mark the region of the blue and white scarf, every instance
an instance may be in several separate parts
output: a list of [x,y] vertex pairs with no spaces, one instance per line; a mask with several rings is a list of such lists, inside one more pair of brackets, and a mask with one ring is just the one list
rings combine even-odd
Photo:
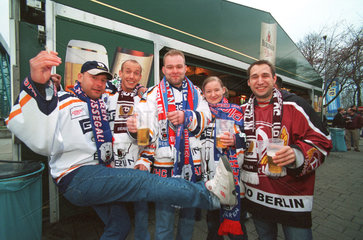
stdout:
[[176,111],[175,100],[173,91],[168,81],[164,77],[158,87],[157,103],[158,105],[158,118],[161,128],[166,130],[166,136],[161,136],[158,141],[159,147],[174,146],[176,151],[174,155],[174,162],[173,177],[182,177],[190,181],[196,182],[196,178],[194,165],[190,149],[189,142],[190,133],[186,127],[189,125],[192,120],[192,112],[189,110],[194,110],[197,108],[198,100],[198,96],[197,91],[191,81],[187,77],[182,83],[182,88],[183,102],[182,104],[185,116],[184,124],[174,126],[166,119],[166,113],[169,112]]
[[97,149],[97,153],[98,159],[100,164],[108,165],[113,159],[112,142],[112,133],[110,129],[106,108],[104,101],[100,99],[94,100],[89,98],[82,89],[81,84],[77,81],[72,90],[71,90],[78,98],[87,103],[90,119],[95,140]]
[[[236,148],[234,147],[230,147],[223,149],[215,147],[217,146],[214,143],[214,157],[215,159],[219,159],[221,155],[226,155],[229,160],[231,166],[233,170],[234,179],[236,188],[236,193],[238,201],[237,205],[231,208],[229,207],[222,206],[221,211],[221,223],[218,232],[219,235],[225,235],[229,234],[238,235],[242,235],[243,233],[240,223],[240,213],[241,205],[240,196],[240,188],[239,184],[240,180],[240,169],[238,164]],[[226,98],[223,98],[221,102],[216,104],[209,104],[213,119],[225,119],[234,121],[234,126],[239,128],[243,130],[244,121],[243,120],[243,112],[240,106],[234,104],[230,104]],[[216,131],[215,127],[213,131],[214,137],[214,142],[216,144]],[[243,143],[239,143],[244,147],[246,142],[242,139]],[[236,138],[241,137],[236,135],[235,134]]]

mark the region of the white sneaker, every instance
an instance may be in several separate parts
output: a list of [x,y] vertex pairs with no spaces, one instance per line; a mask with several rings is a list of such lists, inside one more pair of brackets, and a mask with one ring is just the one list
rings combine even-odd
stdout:
[[220,160],[216,168],[216,172],[214,178],[206,182],[205,185],[208,190],[218,197],[222,205],[228,205],[233,206],[237,204],[237,198],[236,194],[234,181],[232,169],[226,156],[223,155]]

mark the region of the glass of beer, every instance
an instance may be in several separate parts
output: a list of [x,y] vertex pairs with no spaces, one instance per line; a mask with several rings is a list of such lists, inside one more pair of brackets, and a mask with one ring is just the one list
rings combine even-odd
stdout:
[[228,147],[224,145],[221,141],[221,136],[228,132],[229,132],[231,136],[234,132],[234,121],[225,119],[216,119],[215,125],[216,131],[216,147],[220,148],[224,148]]
[[273,139],[269,139],[267,145],[267,155],[268,159],[269,171],[271,173],[281,173],[282,171],[282,167],[278,166],[273,162],[272,157],[274,157],[277,151],[278,152],[284,145],[284,140],[275,138],[271,138]]
[[149,145],[149,133],[150,131],[149,120],[151,116],[149,116],[148,112],[139,112],[136,117],[137,119],[137,141],[138,145],[142,146],[146,146]]

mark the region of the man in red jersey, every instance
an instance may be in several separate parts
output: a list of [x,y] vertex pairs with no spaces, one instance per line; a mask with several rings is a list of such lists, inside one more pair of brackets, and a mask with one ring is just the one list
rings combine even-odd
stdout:
[[[277,224],[281,223],[286,239],[312,239],[311,225],[312,225],[311,215],[314,189],[315,169],[321,165],[333,146],[326,130],[310,105],[303,99],[286,91],[275,89],[276,77],[274,67],[267,61],[261,60],[251,64],[247,72],[249,77],[248,83],[253,93],[247,103],[242,106],[245,114],[244,119],[247,142],[247,149],[243,166],[242,178],[246,185],[245,203],[248,212],[252,213],[255,226],[260,239],[277,239]],[[270,172],[267,164],[266,143],[270,138],[279,138],[284,140],[284,145],[273,158],[273,162],[282,168],[281,173],[274,173]]]

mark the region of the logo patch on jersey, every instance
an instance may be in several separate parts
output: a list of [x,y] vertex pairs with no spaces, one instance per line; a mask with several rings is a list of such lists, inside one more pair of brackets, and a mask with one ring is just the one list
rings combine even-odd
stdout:
[[253,155],[253,154],[255,147],[255,142],[253,141],[248,141],[246,142],[246,146],[247,152],[246,150],[246,155]]
[[116,111],[115,110],[111,110],[109,111],[108,112],[108,121],[114,121],[115,119]]
[[287,146],[289,142],[289,135],[287,131],[286,126],[283,126],[282,130],[281,131],[280,138],[284,140],[284,145]]
[[111,160],[113,152],[112,154],[112,143],[110,142],[106,142],[102,144],[99,149],[100,149],[100,153],[101,153],[100,159],[104,161],[105,162],[109,161],[110,160]]
[[261,160],[260,164],[262,165],[266,165],[268,161],[268,159],[267,155],[264,155]]
[[115,163],[115,167],[129,167],[134,165],[134,159],[129,155],[131,146],[133,144],[129,144],[127,148],[125,149],[117,149],[117,155],[114,161]]
[[166,120],[161,120],[160,127],[161,125],[160,136],[160,137],[162,141],[166,141],[168,136],[167,125]]
[[70,109],[71,119],[76,119],[81,117],[86,116],[86,112],[83,106],[75,106]]
[[88,132],[92,132],[92,127],[91,122],[89,118],[81,120],[80,119],[79,123],[81,127],[83,134],[86,134]]
[[133,113],[133,106],[131,105],[129,106],[125,105],[127,106],[123,105],[125,106],[121,106],[119,110],[119,114],[122,116],[128,115],[132,115]]
[[311,166],[307,165],[309,167],[305,170],[310,171],[311,171],[317,168],[319,165],[320,154],[322,154],[314,147],[312,147],[306,152],[308,160],[309,160]]

